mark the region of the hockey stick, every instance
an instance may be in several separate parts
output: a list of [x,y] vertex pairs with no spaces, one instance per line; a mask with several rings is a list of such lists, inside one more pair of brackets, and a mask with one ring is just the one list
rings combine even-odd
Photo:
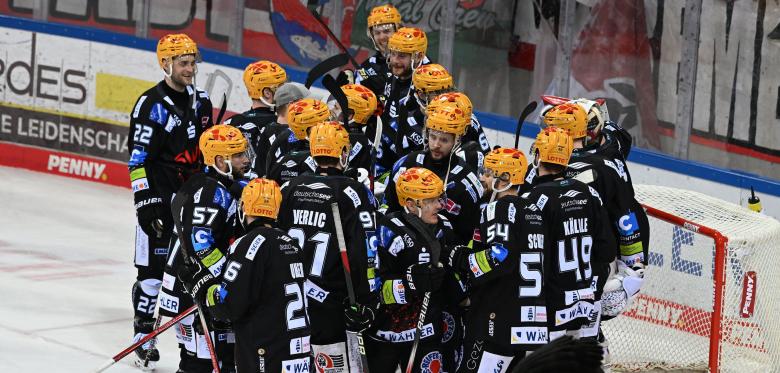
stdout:
[[[351,277],[351,271],[348,258],[338,203],[334,202],[331,205],[339,248],[342,265],[344,272],[350,306],[356,305],[356,298]],[[355,332],[347,331],[347,347],[350,356],[354,358],[355,352],[360,356],[360,360],[356,362],[360,372],[368,373],[368,364],[362,336],[362,332]]]
[[221,122],[226,111],[227,105],[227,98],[226,93],[223,93],[223,102],[222,102],[220,110],[218,114],[216,122],[213,124],[220,124],[223,122]]
[[[406,220],[411,226],[415,228],[426,243],[430,247],[431,261],[432,265],[437,266],[441,266],[438,262],[440,257],[441,249],[439,242],[433,237],[431,237],[424,224],[418,217],[412,214],[406,214]],[[415,332],[412,348],[405,372],[406,373],[412,373],[414,362],[421,337],[422,331],[427,313],[431,295],[431,291],[425,293],[423,299]]]
[[139,347],[168,329],[186,317],[193,313],[196,309],[196,304],[186,310],[159,327],[155,329],[150,333],[138,341],[116,355],[95,371],[97,373],[102,372],[131,353]]
[[[188,255],[186,246],[187,240],[184,236],[183,226],[181,220],[181,216],[183,212],[184,203],[189,199],[189,195],[185,192],[179,191],[172,200],[171,207],[174,223],[178,236],[178,238],[181,243],[180,251],[184,261],[183,265],[187,265],[188,262],[192,262],[193,259]],[[215,350],[205,318],[203,314],[203,309],[200,305],[197,299],[194,298],[194,294],[191,294],[196,307],[198,310],[199,317],[204,334],[204,338],[210,353],[212,365],[215,373],[220,373],[219,365]]]
[[532,112],[536,110],[537,105],[537,101],[531,101],[523,110],[518,118],[516,129],[515,136],[514,148],[517,149],[519,145],[519,138],[521,131],[523,125],[525,120]]
[[[153,327],[153,331],[159,328],[161,322],[161,318],[159,314],[159,301],[162,290],[158,294],[157,301],[155,304],[155,309],[154,313],[155,323]],[[148,364],[150,359],[150,352],[156,345],[157,338],[150,341],[150,347],[149,351],[145,354],[144,359],[140,368],[143,370],[148,368]]]
[[383,128],[383,123],[380,115],[376,115],[376,126],[373,147],[371,157],[371,170],[369,171],[370,181],[370,189],[373,195],[374,193],[374,182],[376,178],[376,171],[377,157],[380,145]]
[[350,61],[353,65],[355,69],[359,69],[360,65],[349,52],[349,50],[345,47],[334,33],[330,29],[321,17],[319,13],[315,8],[317,4],[317,0],[309,0],[307,6],[307,7],[311,13],[317,21],[322,27],[331,39],[344,53],[348,55]]
[[328,72],[334,69],[341,67],[349,62],[349,55],[345,53],[332,56],[324,60],[312,68],[307,75],[305,82],[305,86],[309,88],[313,85],[316,80],[323,76]]

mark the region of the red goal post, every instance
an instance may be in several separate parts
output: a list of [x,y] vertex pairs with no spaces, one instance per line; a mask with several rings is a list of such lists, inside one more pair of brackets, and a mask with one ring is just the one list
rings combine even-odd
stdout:
[[658,368],[666,370],[708,370],[712,372],[766,372],[780,368],[780,326],[777,321],[780,310],[780,244],[780,222],[736,205],[696,192],[660,186],[635,185],[637,198],[647,211],[651,227],[649,264],[642,290],[629,308],[618,317],[602,324],[609,342],[610,366],[617,371],[642,371]]

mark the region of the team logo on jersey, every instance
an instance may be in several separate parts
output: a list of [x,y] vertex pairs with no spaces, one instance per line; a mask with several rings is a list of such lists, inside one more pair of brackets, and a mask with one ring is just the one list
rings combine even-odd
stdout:
[[420,365],[422,373],[438,373],[442,372],[442,354],[438,351],[432,351],[423,357]]
[[330,187],[323,183],[319,182],[317,183],[307,184],[303,184],[300,186],[315,190],[324,189],[330,189]]
[[445,343],[449,342],[452,338],[454,334],[456,328],[455,319],[450,313],[446,312],[442,312],[442,335],[441,342]]
[[565,193],[559,195],[559,198],[567,197],[569,198],[573,198],[580,194],[581,194],[581,192],[574,190],[570,190]]
[[214,194],[213,203],[220,205],[223,209],[227,210],[232,202],[232,198],[228,192],[222,187],[217,187]]
[[324,353],[320,352],[314,358],[316,369],[318,373],[336,373],[345,371],[344,359],[344,355],[331,355]]

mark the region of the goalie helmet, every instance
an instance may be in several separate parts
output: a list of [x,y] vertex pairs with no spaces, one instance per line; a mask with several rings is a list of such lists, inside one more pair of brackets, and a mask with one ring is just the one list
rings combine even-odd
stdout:
[[223,124],[219,124],[211,127],[203,132],[199,139],[199,148],[203,155],[205,165],[210,166],[215,166],[217,156],[222,156],[228,163],[233,155],[245,152],[247,149],[247,141],[243,134],[235,127]]
[[316,158],[321,156],[337,158],[340,158],[345,149],[350,150],[349,134],[339,122],[329,121],[318,124],[312,127],[309,139],[311,156]]
[[386,5],[377,6],[371,9],[370,13],[367,18],[367,25],[370,37],[370,31],[373,27],[385,24],[391,24],[398,28],[401,22],[401,16],[398,10],[391,4],[384,4]]
[[317,124],[330,120],[330,112],[326,103],[316,99],[310,98],[305,98],[294,102],[289,105],[287,113],[287,119],[290,128],[298,140],[306,139],[307,134],[307,130]]
[[188,35],[181,33],[183,34],[168,34],[159,39],[156,50],[158,62],[160,67],[165,70],[165,65],[164,60],[171,60],[174,58],[179,56],[192,54],[196,56],[196,60],[200,59],[200,55],[196,44]]
[[545,125],[558,127],[569,131],[569,132],[574,139],[584,138],[587,134],[587,115],[584,109],[579,104],[568,102],[553,107],[544,114],[544,121]]
[[557,127],[550,126],[545,128],[537,134],[536,140],[533,147],[533,151],[536,155],[539,162],[555,164],[563,166],[567,166],[573,149],[573,141],[572,137],[567,130]]
[[453,79],[449,72],[441,65],[437,64],[427,64],[419,67],[415,70],[412,76],[412,83],[415,89],[425,94],[452,89],[453,87]]
[[249,64],[245,69],[243,75],[243,80],[248,92],[249,97],[253,99],[259,99],[263,97],[263,89],[268,88],[274,90],[287,80],[287,75],[285,70],[280,66],[273,62],[263,60]]
[[526,156],[519,150],[511,148],[497,148],[486,155],[484,160],[483,167],[493,172],[494,176],[499,178],[506,173],[509,177],[508,182],[513,185],[519,185],[524,183],[525,176],[528,164]]
[[349,109],[353,111],[353,118],[354,122],[365,125],[372,116],[376,114],[377,106],[377,99],[375,94],[370,89],[358,84],[348,84],[341,87],[342,90],[347,97]]
[[405,206],[407,198],[417,202],[426,199],[441,197],[444,192],[444,185],[441,179],[433,172],[425,168],[418,167],[414,167],[401,172],[396,182],[396,189],[399,202],[401,206]]
[[390,38],[388,42],[388,50],[393,51],[412,54],[413,56],[418,53],[425,54],[427,50],[427,45],[428,43],[426,34],[422,29],[410,27],[402,27],[395,32]]
[[472,107],[470,101],[466,95],[458,92],[446,93],[437,96],[430,102],[426,108],[426,119],[425,126],[430,129],[461,136],[465,134],[467,128],[471,122]]
[[257,178],[250,181],[243,189],[241,196],[241,206],[242,210],[246,216],[261,217],[276,219],[278,214],[282,198],[280,188],[276,181],[263,178]]

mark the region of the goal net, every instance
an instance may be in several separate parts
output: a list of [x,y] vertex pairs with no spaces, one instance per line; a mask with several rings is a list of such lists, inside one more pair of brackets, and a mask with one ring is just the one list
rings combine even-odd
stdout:
[[657,368],[668,370],[708,370],[715,372],[780,372],[780,320],[776,319],[780,312],[780,223],[776,220],[730,203],[695,192],[659,186],[635,185],[636,199],[646,207],[650,223],[650,257],[642,290],[630,307],[619,316],[601,324],[609,342],[611,367],[615,370],[642,371]]

